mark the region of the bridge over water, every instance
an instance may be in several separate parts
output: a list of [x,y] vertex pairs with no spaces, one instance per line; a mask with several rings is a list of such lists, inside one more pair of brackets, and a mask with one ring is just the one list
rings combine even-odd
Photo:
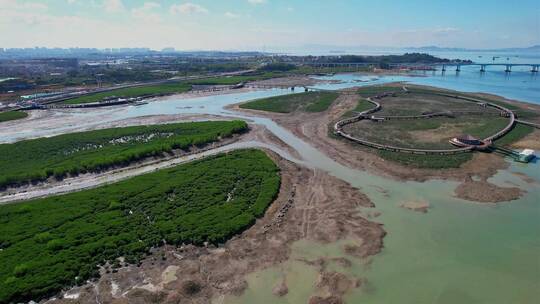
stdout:
[[[485,72],[487,68],[492,66],[505,67],[504,71],[508,73],[512,71],[512,67],[531,67],[530,71],[537,74],[540,70],[540,63],[478,63],[456,62],[440,62],[438,63],[403,63],[389,64],[390,67],[395,68],[424,68],[435,69],[440,66],[442,71],[446,71],[448,67],[455,67],[455,70],[459,72],[463,66],[475,66],[479,67],[480,72]],[[376,63],[356,62],[301,62],[293,64],[322,68],[326,67],[328,68],[337,67],[358,68],[362,68],[376,66]]]
[[454,66],[456,71],[461,71],[461,66],[477,66],[480,68],[480,72],[485,72],[487,67],[495,66],[498,67],[505,67],[504,71],[508,73],[512,71],[512,67],[519,67],[523,66],[526,67],[530,67],[532,73],[539,73],[540,64],[533,64],[521,63],[517,64],[501,63],[444,63],[440,64],[434,64],[430,66],[442,66],[442,71],[446,71],[446,67]]

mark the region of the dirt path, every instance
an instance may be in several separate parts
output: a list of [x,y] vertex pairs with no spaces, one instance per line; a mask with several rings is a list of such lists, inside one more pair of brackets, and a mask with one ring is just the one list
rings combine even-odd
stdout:
[[[52,300],[48,303],[95,303],[96,299],[103,303],[209,303],[223,295],[240,295],[247,286],[245,275],[255,271],[278,265],[288,260],[290,253],[290,245],[297,240],[306,239],[322,243],[334,242],[345,238],[355,243],[347,250],[350,259],[362,259],[380,252],[385,233],[381,225],[365,219],[357,207],[372,207],[370,200],[356,189],[322,171],[305,169],[283,159],[274,153],[269,153],[281,168],[282,184],[278,198],[269,208],[264,217],[248,230],[218,248],[208,247],[183,246],[179,248],[165,247],[156,250],[137,267],[133,265],[123,267],[116,272],[102,270],[102,276],[95,285],[99,287],[100,292],[96,295],[96,289],[90,284],[70,290],[68,295],[77,295],[77,299]],[[350,278],[343,274],[330,276],[320,267],[320,277],[326,277],[325,281],[312,283],[326,285],[332,283],[335,278],[352,282],[360,278]],[[339,289],[332,292],[329,296],[340,300],[347,290]],[[355,288],[358,284],[346,285],[346,289]]]

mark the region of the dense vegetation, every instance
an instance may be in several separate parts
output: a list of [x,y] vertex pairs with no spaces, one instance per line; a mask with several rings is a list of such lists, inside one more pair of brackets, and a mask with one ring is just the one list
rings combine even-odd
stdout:
[[421,168],[434,169],[457,168],[462,164],[472,159],[473,153],[463,153],[452,155],[419,155],[381,150],[377,152],[382,158],[400,163],[404,165]]
[[7,112],[0,112],[0,122],[10,121],[11,120],[15,120],[25,118],[29,115],[25,112],[21,111],[9,111]]
[[200,245],[204,242],[221,243],[250,226],[262,215],[278,193],[280,181],[277,167],[263,152],[255,150],[241,150],[162,170],[98,188],[65,195],[43,198],[0,207],[0,303],[35,300],[52,295],[64,287],[68,287],[98,275],[98,265],[104,265],[106,261],[113,265],[118,264],[117,257],[124,257],[128,263],[135,263],[151,248],[165,243],[179,245],[187,242]]
[[234,76],[228,76],[212,77],[196,80],[190,81],[190,84],[197,85],[233,85],[238,84],[244,82],[262,80],[281,76],[283,75],[279,73],[269,72],[259,72],[255,73],[247,73],[242,75]]
[[[338,58],[328,57],[324,58],[324,61],[331,62],[354,63],[360,63],[387,64],[412,63],[434,63],[449,62],[449,59],[444,59],[440,58],[424,53],[406,53],[402,55],[389,55],[371,56],[349,55],[345,55],[337,57]],[[466,62],[471,62],[469,61],[463,61]]]
[[353,111],[360,112],[362,112],[371,109],[375,107],[375,105],[365,99],[361,98],[360,98],[356,106]]
[[113,166],[122,166],[150,156],[157,156],[175,149],[188,149],[193,146],[201,146],[236,133],[242,132],[247,129],[247,124],[243,121],[198,122],[107,129],[78,133],[66,134],[48,138],[33,139],[9,144],[0,144],[0,188],[8,186],[14,186],[25,183],[42,181],[51,176],[60,179],[69,174],[74,175],[85,172],[103,170]]
[[403,90],[401,87],[393,86],[381,86],[378,85],[374,86],[368,86],[362,87],[358,89],[358,94],[362,97],[364,98],[373,97],[379,94],[391,92],[396,93],[403,92]]
[[78,104],[96,102],[102,101],[103,99],[115,97],[127,98],[143,96],[157,95],[179,93],[185,92],[191,90],[191,85],[183,83],[174,82],[172,83],[167,83],[152,85],[126,88],[103,92],[82,96],[64,101],[65,104]]
[[266,111],[282,113],[290,113],[296,111],[319,112],[325,111],[334,101],[340,94],[333,92],[305,92],[303,93],[299,93],[260,99],[256,100],[240,105],[241,108]]
[[494,143],[497,145],[503,146],[507,146],[523,138],[534,131],[533,127],[517,123],[511,131],[501,138],[496,140]]

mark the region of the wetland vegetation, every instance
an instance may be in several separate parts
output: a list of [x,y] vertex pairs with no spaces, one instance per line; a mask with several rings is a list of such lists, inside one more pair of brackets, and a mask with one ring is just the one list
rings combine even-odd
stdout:
[[[392,93],[376,100],[381,103],[382,109],[373,115],[380,117],[405,116],[411,116],[435,113],[447,113],[447,115],[416,119],[387,119],[382,122],[374,121],[367,119],[345,126],[343,130],[352,135],[373,142],[385,145],[407,148],[426,149],[450,149],[454,147],[449,143],[449,139],[464,134],[469,134],[480,139],[488,137],[505,128],[508,123],[508,118],[500,116],[498,110],[475,103],[436,94],[446,91],[434,89],[414,87],[408,87],[407,92],[398,86],[371,86],[358,89],[360,100],[355,109],[346,113],[343,117],[349,117],[353,115],[353,110],[359,112],[372,107],[364,98],[377,96],[386,93]],[[472,158],[472,153],[465,153],[453,155],[419,155],[389,151],[377,151],[378,155],[385,159],[391,160],[409,166],[437,169],[442,168],[455,168]],[[495,145],[508,145],[522,138],[533,131],[532,127],[517,124],[512,131],[496,141]],[[462,94],[470,97],[495,103],[525,113],[520,107],[510,104],[468,94]],[[537,113],[531,112],[529,116]]]
[[340,94],[333,92],[305,92],[303,93],[298,93],[281,96],[278,96],[255,100],[240,105],[240,108],[273,112],[284,113],[289,113],[297,111],[314,112],[321,112],[327,110],[329,107]]
[[106,129],[77,133],[66,134],[52,137],[27,140],[8,144],[0,144],[0,170],[3,174],[0,178],[0,188],[19,185],[30,182],[39,182],[51,177],[61,179],[68,175],[75,175],[82,173],[102,170],[116,166],[124,166],[136,161],[153,156],[159,156],[177,149],[187,150],[194,146],[202,146],[247,130],[247,124],[243,121],[208,121],[196,122]]
[[5,112],[0,112],[0,122],[3,122],[25,118],[29,115],[25,112],[21,111],[9,111]]
[[98,265],[120,266],[119,258],[123,257],[127,263],[137,263],[151,248],[165,244],[180,245],[186,243],[201,245],[205,242],[221,243],[250,226],[262,215],[278,193],[280,182],[279,169],[264,152],[257,150],[240,150],[226,154],[222,154],[93,189],[2,206],[0,212],[0,302],[5,303],[35,300],[54,295],[63,288],[78,284],[99,274]]

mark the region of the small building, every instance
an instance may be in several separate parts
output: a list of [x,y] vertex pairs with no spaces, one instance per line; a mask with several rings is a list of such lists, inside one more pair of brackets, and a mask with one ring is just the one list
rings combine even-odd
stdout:
[[485,142],[474,137],[472,135],[466,134],[467,135],[463,135],[450,139],[449,142],[454,145],[460,147],[473,147],[480,150],[487,148],[491,143],[489,142]]
[[527,163],[534,159],[535,158],[534,151],[535,150],[529,149],[524,149],[523,151],[518,154],[518,156],[517,161],[525,163]]
[[371,121],[378,122],[384,122],[385,120],[385,118],[383,117],[377,117],[373,115],[370,118]]

